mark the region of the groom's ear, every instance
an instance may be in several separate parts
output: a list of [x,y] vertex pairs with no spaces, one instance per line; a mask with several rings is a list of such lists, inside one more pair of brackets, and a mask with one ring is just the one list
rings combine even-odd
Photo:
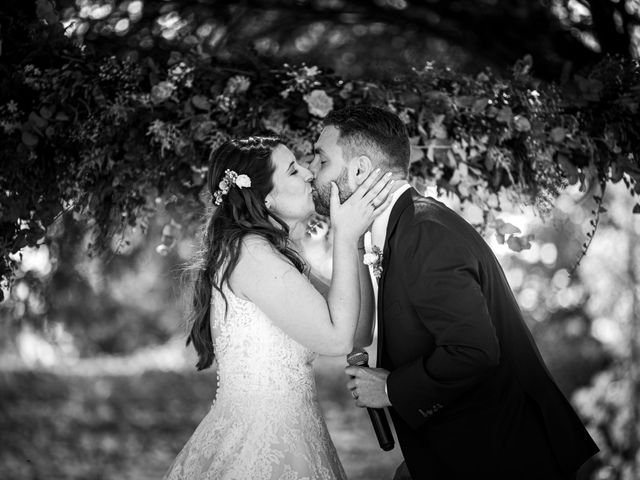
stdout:
[[356,187],[362,184],[366,179],[372,171],[374,167],[373,163],[369,157],[365,155],[360,155],[353,160],[352,166],[353,176],[356,186]]

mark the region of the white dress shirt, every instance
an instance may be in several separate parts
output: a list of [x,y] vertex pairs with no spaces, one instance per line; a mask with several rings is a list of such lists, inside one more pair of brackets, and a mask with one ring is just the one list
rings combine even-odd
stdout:
[[[386,232],[392,209],[399,198],[404,192],[411,188],[410,184],[406,183],[399,188],[393,193],[392,200],[389,206],[373,221],[370,232],[365,232],[365,249],[371,249],[372,246],[377,246],[384,253],[384,245],[386,237]],[[378,279],[375,277],[372,265],[368,265],[369,274],[372,284],[374,295],[374,320],[376,323],[376,331],[377,329]],[[384,392],[389,400],[387,385],[385,381]]]
[[[393,207],[401,195],[406,191],[412,187],[407,183],[398,188],[393,194],[391,204],[373,221],[370,232],[370,237],[372,245],[379,247],[380,251],[384,252],[384,245],[387,227]],[[375,304],[377,308],[378,288],[378,281],[373,272],[373,266],[369,264],[368,269],[374,292]],[[366,237],[369,233],[368,231],[365,235],[365,247],[368,247],[367,243],[369,243]]]

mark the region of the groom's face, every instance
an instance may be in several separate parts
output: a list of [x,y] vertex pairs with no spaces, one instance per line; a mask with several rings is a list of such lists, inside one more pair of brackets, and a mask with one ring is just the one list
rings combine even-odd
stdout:
[[333,126],[327,126],[322,131],[314,146],[314,157],[309,167],[315,178],[313,182],[314,190],[314,200],[316,211],[323,215],[329,215],[331,184],[332,180],[338,185],[340,196],[340,201],[344,202],[353,192],[354,188],[350,185],[349,176],[349,159],[344,159],[342,147],[338,144],[340,133],[338,129]]

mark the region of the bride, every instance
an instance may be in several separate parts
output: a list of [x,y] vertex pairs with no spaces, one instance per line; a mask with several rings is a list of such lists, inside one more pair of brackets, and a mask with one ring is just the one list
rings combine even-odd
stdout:
[[207,184],[214,204],[203,235],[201,261],[195,270],[191,317],[192,326],[189,338],[198,353],[197,369],[208,368],[216,357],[218,368],[218,389],[211,409],[176,458],[165,477],[169,480],[231,479],[344,480],[345,474],[327,430],[317,399],[311,363],[317,355],[345,355],[351,351],[356,332],[371,331],[371,322],[369,308],[361,308],[361,297],[369,289],[360,287],[359,276],[362,272],[357,243],[373,220],[389,204],[390,176],[374,172],[350,198],[341,204],[337,185],[331,185],[331,210],[333,245],[333,271],[329,288],[324,297],[312,285],[299,252],[317,250],[308,222],[314,215],[311,183],[313,176],[276,137],[251,137],[225,143],[211,155]]

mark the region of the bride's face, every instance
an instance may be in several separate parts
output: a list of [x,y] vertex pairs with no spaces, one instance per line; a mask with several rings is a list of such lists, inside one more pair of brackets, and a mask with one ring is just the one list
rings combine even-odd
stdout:
[[275,169],[272,180],[274,186],[271,192],[266,197],[270,210],[289,224],[304,220],[315,211],[312,194],[311,182],[314,177],[310,171],[298,164],[294,155],[285,145],[278,145],[272,153],[272,159]]

